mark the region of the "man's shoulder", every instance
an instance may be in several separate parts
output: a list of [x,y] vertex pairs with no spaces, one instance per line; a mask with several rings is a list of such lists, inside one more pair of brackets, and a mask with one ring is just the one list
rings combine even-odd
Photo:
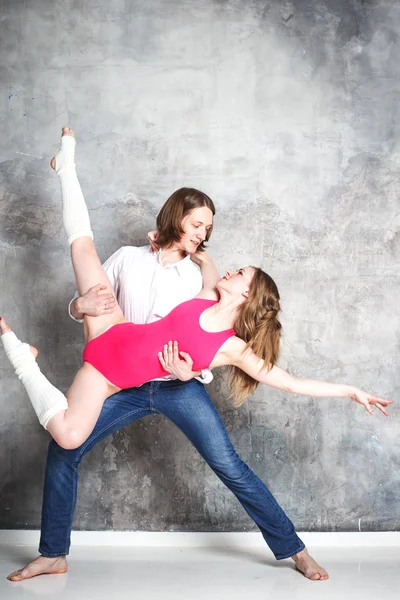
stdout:
[[123,258],[129,258],[133,259],[144,256],[151,255],[150,250],[150,246],[122,246],[118,251],[122,259]]
[[134,246],[130,245],[128,246],[124,246],[120,248],[120,251],[134,253],[145,253],[150,252],[150,247],[149,245],[143,246]]

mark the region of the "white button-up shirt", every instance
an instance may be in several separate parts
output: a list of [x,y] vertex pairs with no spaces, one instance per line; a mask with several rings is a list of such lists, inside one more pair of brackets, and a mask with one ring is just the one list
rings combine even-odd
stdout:
[[[163,266],[161,261],[162,250],[155,254],[150,252],[149,246],[141,247],[126,246],[119,249],[104,263],[103,267],[114,289],[118,303],[127,321],[139,324],[154,322],[165,316],[177,305],[196,296],[202,288],[202,279],[200,269],[191,259],[189,255],[175,263]],[[205,370],[199,380],[203,383],[209,383],[213,378],[210,370]],[[76,292],[74,299],[79,296]],[[69,314],[73,318],[69,307]]]

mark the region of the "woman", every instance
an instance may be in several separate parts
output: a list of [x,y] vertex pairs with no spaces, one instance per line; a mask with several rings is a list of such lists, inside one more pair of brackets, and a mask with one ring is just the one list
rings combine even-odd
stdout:
[[[197,297],[178,306],[165,319],[145,325],[127,323],[118,304],[109,314],[94,318],[85,316],[85,336],[87,343],[84,353],[84,363],[65,396],[43,376],[36,362],[37,350],[20,342],[4,319],[0,318],[1,338],[8,356],[25,387],[41,424],[48,430],[59,445],[67,449],[78,448],[91,433],[105,400],[122,389],[139,385],[173,370],[170,365],[174,352],[171,342],[157,357],[157,352],[166,338],[175,339],[175,356],[177,343],[193,358],[195,370],[226,365],[232,366],[231,389],[239,404],[255,389],[259,382],[299,394],[317,396],[347,396],[363,405],[372,414],[371,404],[387,415],[385,407],[392,402],[369,395],[355,387],[294,378],[274,364],[278,358],[281,325],[277,317],[280,309],[278,290],[273,280],[259,268],[247,267],[219,278],[212,261],[200,259],[204,284],[203,289]],[[101,265],[95,249],[87,208],[77,179],[75,186],[65,185],[75,166],[74,159],[75,141],[73,131],[66,127],[63,129],[61,149],[51,163],[61,180],[63,196],[63,220],[68,237],[78,290],[81,295],[97,284],[106,286],[108,292],[112,293],[111,285]],[[212,217],[210,209],[204,206],[205,219]]]

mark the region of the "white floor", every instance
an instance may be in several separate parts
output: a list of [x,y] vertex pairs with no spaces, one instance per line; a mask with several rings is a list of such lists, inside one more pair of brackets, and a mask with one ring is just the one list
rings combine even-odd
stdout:
[[331,578],[325,582],[310,582],[295,571],[291,560],[277,562],[265,548],[256,547],[238,548],[199,548],[187,547],[145,548],[98,547],[80,546],[75,548],[69,558],[69,572],[64,575],[43,576],[15,584],[6,580],[6,575],[36,556],[36,547],[0,544],[0,600],[21,600],[35,597],[62,600],[133,600],[171,600],[185,599],[192,600],[251,600],[266,599],[281,600],[319,599],[352,600],[393,600],[399,598],[400,582],[400,548],[392,547],[358,548],[309,548],[310,553],[328,570]]

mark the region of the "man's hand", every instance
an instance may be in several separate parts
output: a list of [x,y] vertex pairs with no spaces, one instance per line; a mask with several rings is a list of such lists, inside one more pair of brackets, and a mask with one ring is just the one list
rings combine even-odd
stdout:
[[95,317],[112,313],[117,303],[115,296],[107,290],[106,286],[102,284],[99,284],[89,289],[83,296],[76,299],[74,303],[71,305],[72,313],[75,318],[83,318],[84,315]]
[[159,352],[158,355],[160,362],[165,371],[173,375],[182,381],[188,381],[196,377],[201,376],[201,371],[192,371],[193,361],[188,353],[179,351],[178,344],[175,340],[175,342],[169,341],[164,347],[163,352]]
[[150,247],[150,252],[153,253],[157,253],[161,247],[157,244],[157,240],[158,232],[157,230],[154,231],[148,232],[146,236],[148,241],[149,241]]

